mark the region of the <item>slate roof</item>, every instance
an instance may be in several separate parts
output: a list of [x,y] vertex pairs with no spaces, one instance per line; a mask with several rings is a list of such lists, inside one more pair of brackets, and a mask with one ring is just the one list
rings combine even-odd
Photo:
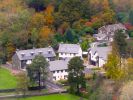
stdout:
[[52,71],[63,70],[68,69],[68,64],[69,60],[67,59],[65,60],[60,60],[50,61],[49,63],[49,67],[50,71]]
[[119,23],[118,24],[114,24],[103,26],[102,27],[98,29],[98,34],[95,34],[92,36],[97,37],[102,37],[103,39],[109,36],[109,37],[113,37],[113,36],[115,32],[115,31],[120,30],[127,30],[125,26],[123,24]]
[[62,53],[60,52],[65,53],[78,53],[81,48],[79,44],[61,44],[63,43],[59,44],[59,47],[58,52],[59,52]]
[[109,33],[110,32],[114,32],[118,30],[122,30],[120,29],[125,30],[126,30],[126,28],[123,24],[119,23],[118,24],[114,24],[103,26],[97,30],[100,31],[100,30],[105,34],[107,34],[107,31]]
[[99,57],[103,59],[103,60],[107,60],[108,55],[111,51],[112,50],[111,46],[106,46],[108,47],[95,47],[90,49],[93,55],[97,52]]
[[[67,70],[68,68],[68,64],[70,60],[71,59],[67,59],[63,60],[59,60],[51,61],[49,63],[49,67],[50,71],[64,70]],[[92,70],[88,68],[85,67],[83,71],[85,74],[90,73],[91,75],[92,71]]]
[[[24,60],[33,59],[35,56],[40,54],[47,58],[50,57],[55,57],[56,56],[54,51],[52,47],[48,47],[46,48],[39,48],[24,50],[17,50],[16,53],[19,59],[20,60]],[[49,52],[50,50],[50,54]],[[33,55],[32,56],[32,54],[33,54]]]

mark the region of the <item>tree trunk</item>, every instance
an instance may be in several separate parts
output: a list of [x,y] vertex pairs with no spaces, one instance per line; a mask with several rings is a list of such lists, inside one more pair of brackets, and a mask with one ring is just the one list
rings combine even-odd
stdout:
[[39,70],[38,74],[39,80],[39,90],[41,87],[41,74]]
[[79,84],[77,84],[77,94],[79,94]]

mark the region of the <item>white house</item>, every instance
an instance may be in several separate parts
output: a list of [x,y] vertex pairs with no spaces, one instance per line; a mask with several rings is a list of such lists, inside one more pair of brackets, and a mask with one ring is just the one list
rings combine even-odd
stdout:
[[60,60],[50,61],[49,64],[49,68],[52,75],[53,81],[64,80],[66,80],[68,76],[68,61],[70,60],[66,59],[63,59],[65,60]]
[[[70,59],[62,59],[64,60],[60,60],[50,61],[49,64],[49,69],[51,73],[51,74],[50,77],[51,75],[50,79],[54,80],[52,81],[66,80],[68,79],[68,66]],[[83,71],[83,72],[85,75],[90,74],[93,72],[88,68],[86,66]]]
[[59,44],[58,54],[60,59],[70,58],[77,57],[75,56],[80,57],[82,58],[82,50],[80,46],[80,44],[66,44],[60,43],[62,44]]
[[88,59],[90,63],[91,64],[95,66],[101,67],[106,63],[108,56],[108,55],[111,51],[111,46],[106,46],[108,47],[94,47],[89,49],[88,58]]

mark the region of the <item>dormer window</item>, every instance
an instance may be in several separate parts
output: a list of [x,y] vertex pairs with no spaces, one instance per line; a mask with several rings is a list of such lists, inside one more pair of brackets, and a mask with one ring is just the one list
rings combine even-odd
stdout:
[[25,53],[21,53],[21,56],[24,57],[25,55]]
[[48,54],[51,54],[53,52],[50,50],[48,50]]
[[40,51],[39,50],[39,54],[42,54],[44,52]]
[[33,56],[34,54],[34,52],[29,53]]

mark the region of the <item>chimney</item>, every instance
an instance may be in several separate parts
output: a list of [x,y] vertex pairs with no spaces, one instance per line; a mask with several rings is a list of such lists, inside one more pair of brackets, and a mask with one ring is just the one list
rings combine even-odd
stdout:
[[51,46],[48,46],[48,48],[51,48]]
[[78,42],[77,45],[80,45]]

